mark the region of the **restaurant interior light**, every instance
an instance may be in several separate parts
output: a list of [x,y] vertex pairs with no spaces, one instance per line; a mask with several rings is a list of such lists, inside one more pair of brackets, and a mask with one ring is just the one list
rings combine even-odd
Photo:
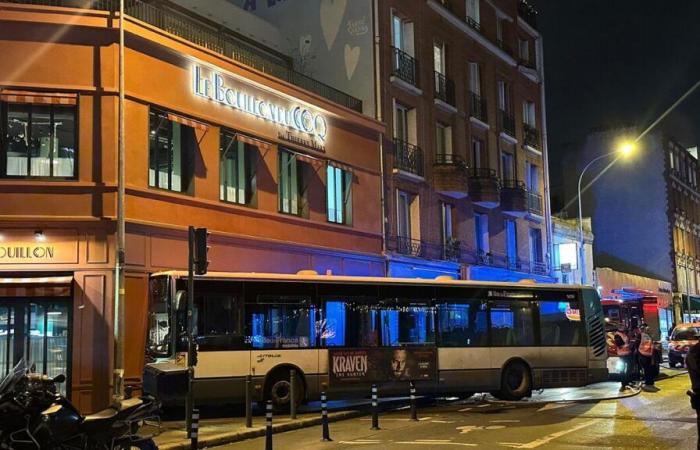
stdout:
[[43,231],[41,230],[36,230],[34,234],[36,242],[44,242],[46,239],[46,237]]

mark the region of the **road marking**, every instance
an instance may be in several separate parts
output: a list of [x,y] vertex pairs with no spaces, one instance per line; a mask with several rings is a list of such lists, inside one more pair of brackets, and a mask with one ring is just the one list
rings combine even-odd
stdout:
[[451,442],[451,440],[449,439],[416,439],[417,442]]
[[489,422],[494,423],[518,423],[521,421],[519,420],[492,420]]
[[383,441],[376,440],[378,441],[338,441],[339,444],[356,445],[361,445],[378,444],[382,442]]
[[528,443],[498,443],[502,445],[514,448],[531,449],[539,447],[550,442],[555,439],[589,426],[596,423],[600,421],[599,419],[586,422],[573,427],[569,429],[553,433],[550,434],[542,438],[532,441]]
[[413,445],[424,445],[428,443],[434,446],[441,445],[452,446],[475,447],[478,445],[470,443],[446,442],[432,442],[410,441],[397,441],[396,444]]
[[458,412],[465,412],[470,410],[474,408],[470,407],[466,407],[468,408],[459,409]]
[[[410,421],[413,419],[407,418],[381,418],[382,421]],[[433,417],[431,416],[427,417],[422,417],[417,420],[421,421],[425,421],[429,420]],[[373,419],[369,418],[363,418],[359,420],[365,421],[369,421]]]
[[482,408],[490,406],[490,404],[485,404],[481,405],[478,405],[477,408]]
[[464,434],[468,433],[472,431],[483,430],[490,430],[503,429],[507,427],[503,425],[475,426],[477,425],[467,425],[465,426],[456,427],[456,430],[460,430],[460,434]]
[[538,412],[562,408],[567,407],[571,405],[571,402],[564,402],[562,403],[549,403],[541,408],[536,411]]
[[447,424],[451,423],[455,423],[455,421],[439,420],[433,420],[430,422],[435,423],[447,423]]

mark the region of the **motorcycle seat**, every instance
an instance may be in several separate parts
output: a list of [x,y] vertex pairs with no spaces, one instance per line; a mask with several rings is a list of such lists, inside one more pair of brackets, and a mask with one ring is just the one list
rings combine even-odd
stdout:
[[118,414],[117,410],[111,407],[106,409],[90,415],[85,416],[83,421],[87,423],[110,419],[114,417]]
[[120,402],[114,404],[111,408],[115,408],[119,412],[120,412],[137,407],[143,404],[143,399],[136,397],[125,399]]

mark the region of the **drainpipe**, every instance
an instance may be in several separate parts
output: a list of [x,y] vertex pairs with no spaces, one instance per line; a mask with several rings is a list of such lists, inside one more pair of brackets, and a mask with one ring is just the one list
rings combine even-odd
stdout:
[[538,64],[541,80],[541,90],[540,88],[542,115],[542,136],[543,160],[546,170],[544,170],[544,185],[545,219],[549,272],[550,277],[554,277],[553,258],[553,242],[551,216],[550,187],[549,174],[548,146],[547,141],[547,129],[546,112],[545,91],[544,58],[542,36],[540,35],[536,40]]
[[124,109],[124,15],[124,0],[119,1],[119,81],[118,118],[118,181],[117,204],[117,238],[114,319],[114,347],[113,398],[118,401],[124,399],[125,335],[125,276],[124,272],[125,260],[125,213],[124,209],[125,193],[125,173],[124,122],[125,118]]
[[[375,116],[378,121],[383,122],[382,106],[381,63],[381,44],[380,31],[379,8],[379,0],[373,0],[373,18],[374,40],[374,64],[375,68],[374,72],[375,92]],[[380,198],[381,212],[382,254],[386,255],[387,250],[386,235],[386,227],[387,217],[385,187],[385,172],[384,167],[385,161],[384,156],[384,133],[379,133],[379,140],[380,172]],[[388,273],[388,267],[385,267],[385,273]]]

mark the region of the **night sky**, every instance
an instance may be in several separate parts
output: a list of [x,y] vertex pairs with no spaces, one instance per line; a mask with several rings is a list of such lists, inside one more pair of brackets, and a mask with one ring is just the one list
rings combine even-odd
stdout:
[[[554,204],[557,198],[562,157],[576,150],[580,142],[591,129],[618,124],[636,125],[645,128],[700,78],[700,0],[529,0],[538,10],[538,28],[543,37],[544,50],[550,166]],[[688,147],[700,143],[700,88],[660,125]]]

